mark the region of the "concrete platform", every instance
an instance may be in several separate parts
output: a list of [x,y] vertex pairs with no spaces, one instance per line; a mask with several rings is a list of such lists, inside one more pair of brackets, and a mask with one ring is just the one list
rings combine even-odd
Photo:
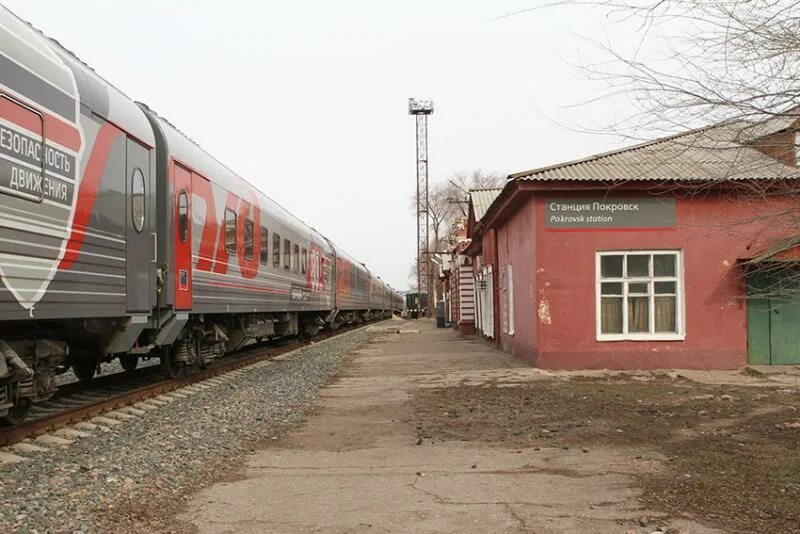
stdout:
[[[497,384],[542,378],[524,363],[471,338],[462,338],[450,330],[436,329],[432,323],[422,320],[397,324],[406,334],[376,331],[374,340],[358,350],[338,381],[323,390],[313,413],[295,432],[252,455],[239,480],[220,482],[195,495],[179,520],[191,524],[201,533],[321,532],[325,533],[398,532],[432,533],[451,532],[503,533],[508,532],[644,532],[636,521],[640,516],[661,517],[656,513],[641,509],[633,479],[634,467],[629,451],[593,449],[590,456],[578,450],[546,449],[511,449],[470,442],[418,442],[413,409],[408,402],[416,388],[472,382]],[[698,533],[714,531],[689,521],[661,518],[679,531]]]

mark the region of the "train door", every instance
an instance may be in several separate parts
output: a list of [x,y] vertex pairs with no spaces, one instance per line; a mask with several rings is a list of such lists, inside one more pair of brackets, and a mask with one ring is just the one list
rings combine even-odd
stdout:
[[153,214],[155,193],[150,168],[150,151],[132,139],[127,139],[126,152],[126,306],[127,312],[150,312],[155,304],[155,236]]
[[191,172],[175,162],[173,171],[174,199],[174,238],[173,242],[174,248],[174,296],[175,310],[188,310],[192,308],[192,254],[191,245],[192,241],[191,206]]

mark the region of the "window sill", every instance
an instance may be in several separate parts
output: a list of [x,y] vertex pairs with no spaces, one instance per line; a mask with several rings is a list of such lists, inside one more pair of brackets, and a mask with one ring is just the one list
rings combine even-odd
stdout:
[[629,341],[685,341],[685,334],[666,334],[623,334],[601,335],[597,336],[596,340],[600,342]]

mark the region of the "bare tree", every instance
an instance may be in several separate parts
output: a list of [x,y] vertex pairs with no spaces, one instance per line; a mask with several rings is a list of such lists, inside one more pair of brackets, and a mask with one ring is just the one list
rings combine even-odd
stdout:
[[453,219],[460,218],[466,219],[468,206],[468,191],[476,189],[485,189],[498,188],[503,186],[505,182],[503,175],[495,173],[485,173],[480,170],[475,170],[470,173],[458,172],[447,178],[446,185],[447,193],[451,208],[451,216]]
[[[498,187],[504,183],[503,177],[495,173],[485,173],[479,170],[468,173],[456,173],[433,185],[429,191],[428,205],[430,229],[429,240],[429,248],[431,255],[427,258],[428,264],[429,284],[435,295],[442,294],[438,277],[441,267],[434,255],[448,252],[454,246],[453,230],[458,222],[466,219],[467,214],[468,194],[469,189],[480,189]],[[409,275],[409,285],[416,289],[417,274],[418,266],[414,260]],[[416,195],[412,194],[409,199],[409,208],[416,213]]]
[[[607,82],[611,93],[632,95],[638,111],[621,118],[611,130],[615,133],[631,133],[636,131],[650,135],[654,129],[680,131],[690,126],[702,126],[722,121],[739,120],[755,123],[772,118],[799,118],[796,108],[800,103],[800,6],[799,0],[552,0],[497,17],[502,18],[555,7],[576,6],[581,9],[594,8],[610,19],[637,28],[639,45],[629,50],[622,50],[606,43],[595,42],[607,55],[601,62],[579,66],[589,77]],[[655,61],[641,56],[650,42],[655,42],[668,61]]]
[[[504,183],[503,177],[495,173],[484,173],[479,170],[468,173],[459,172],[452,175],[430,187],[428,203],[430,230],[430,250],[441,252],[447,249],[450,240],[448,234],[456,221],[467,216],[468,190],[473,189],[481,189],[499,187]],[[412,194],[409,199],[409,208],[416,213],[416,195]]]
[[[670,150],[653,150],[648,156],[654,167],[681,157],[684,150],[703,148],[725,155],[718,161],[723,170],[718,177],[704,181],[673,183],[674,193],[688,196],[707,195],[725,181],[727,198],[748,202],[763,202],[775,198],[800,199],[800,184],[796,170],[797,139],[792,130],[800,126],[800,0],[554,0],[511,15],[557,6],[575,6],[598,9],[611,19],[637,28],[639,46],[623,50],[606,43],[595,43],[605,54],[603,61],[578,66],[588,78],[605,82],[609,90],[598,98],[626,95],[632,99],[628,114],[616,118],[601,131],[633,140],[646,140],[665,135],[690,133],[671,143]],[[765,282],[756,290],[771,298],[780,295],[796,297],[800,292],[800,272],[792,263],[750,264],[749,274],[762,274],[770,280],[782,279],[780,283]],[[756,217],[769,218],[771,227],[782,226],[788,233],[800,236],[800,203],[795,207]],[[777,161],[782,162],[786,179],[768,181],[742,179],[762,176],[767,166],[774,170]],[[649,43],[666,52],[658,62],[646,56]],[[753,158],[753,147],[771,158]]]

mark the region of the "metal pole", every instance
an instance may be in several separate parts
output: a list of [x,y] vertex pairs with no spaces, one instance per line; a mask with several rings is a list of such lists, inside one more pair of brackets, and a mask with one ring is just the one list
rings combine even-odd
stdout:
[[416,135],[416,154],[417,158],[416,173],[416,198],[417,220],[416,263],[417,261],[417,312],[419,316],[421,305],[421,298],[422,286],[421,281],[422,277],[421,252],[420,248],[421,230],[419,222],[420,214],[420,167],[419,163],[420,153],[420,115],[415,115]]
[[431,317],[436,305],[436,301],[434,293],[433,273],[431,268],[430,255],[429,230],[430,219],[429,206],[428,160],[427,139],[427,115],[424,115],[423,134],[424,160],[424,177],[425,209],[425,254],[424,258],[425,262],[426,284],[426,317]]
[[427,132],[427,116],[433,112],[433,102],[429,100],[418,100],[409,98],[409,114],[415,115],[416,125],[417,187],[416,191],[417,217],[417,269],[418,317],[422,306],[421,294],[426,294],[425,310],[428,317],[431,313],[431,292],[432,282],[430,278],[431,272],[429,268],[429,214]]
[[417,115],[417,133],[418,143],[417,147],[418,171],[418,229],[420,234],[418,246],[420,251],[420,287],[419,292],[426,295],[425,307],[426,311],[425,316],[430,316],[431,300],[429,253],[429,210],[428,177],[427,132],[427,115]]

